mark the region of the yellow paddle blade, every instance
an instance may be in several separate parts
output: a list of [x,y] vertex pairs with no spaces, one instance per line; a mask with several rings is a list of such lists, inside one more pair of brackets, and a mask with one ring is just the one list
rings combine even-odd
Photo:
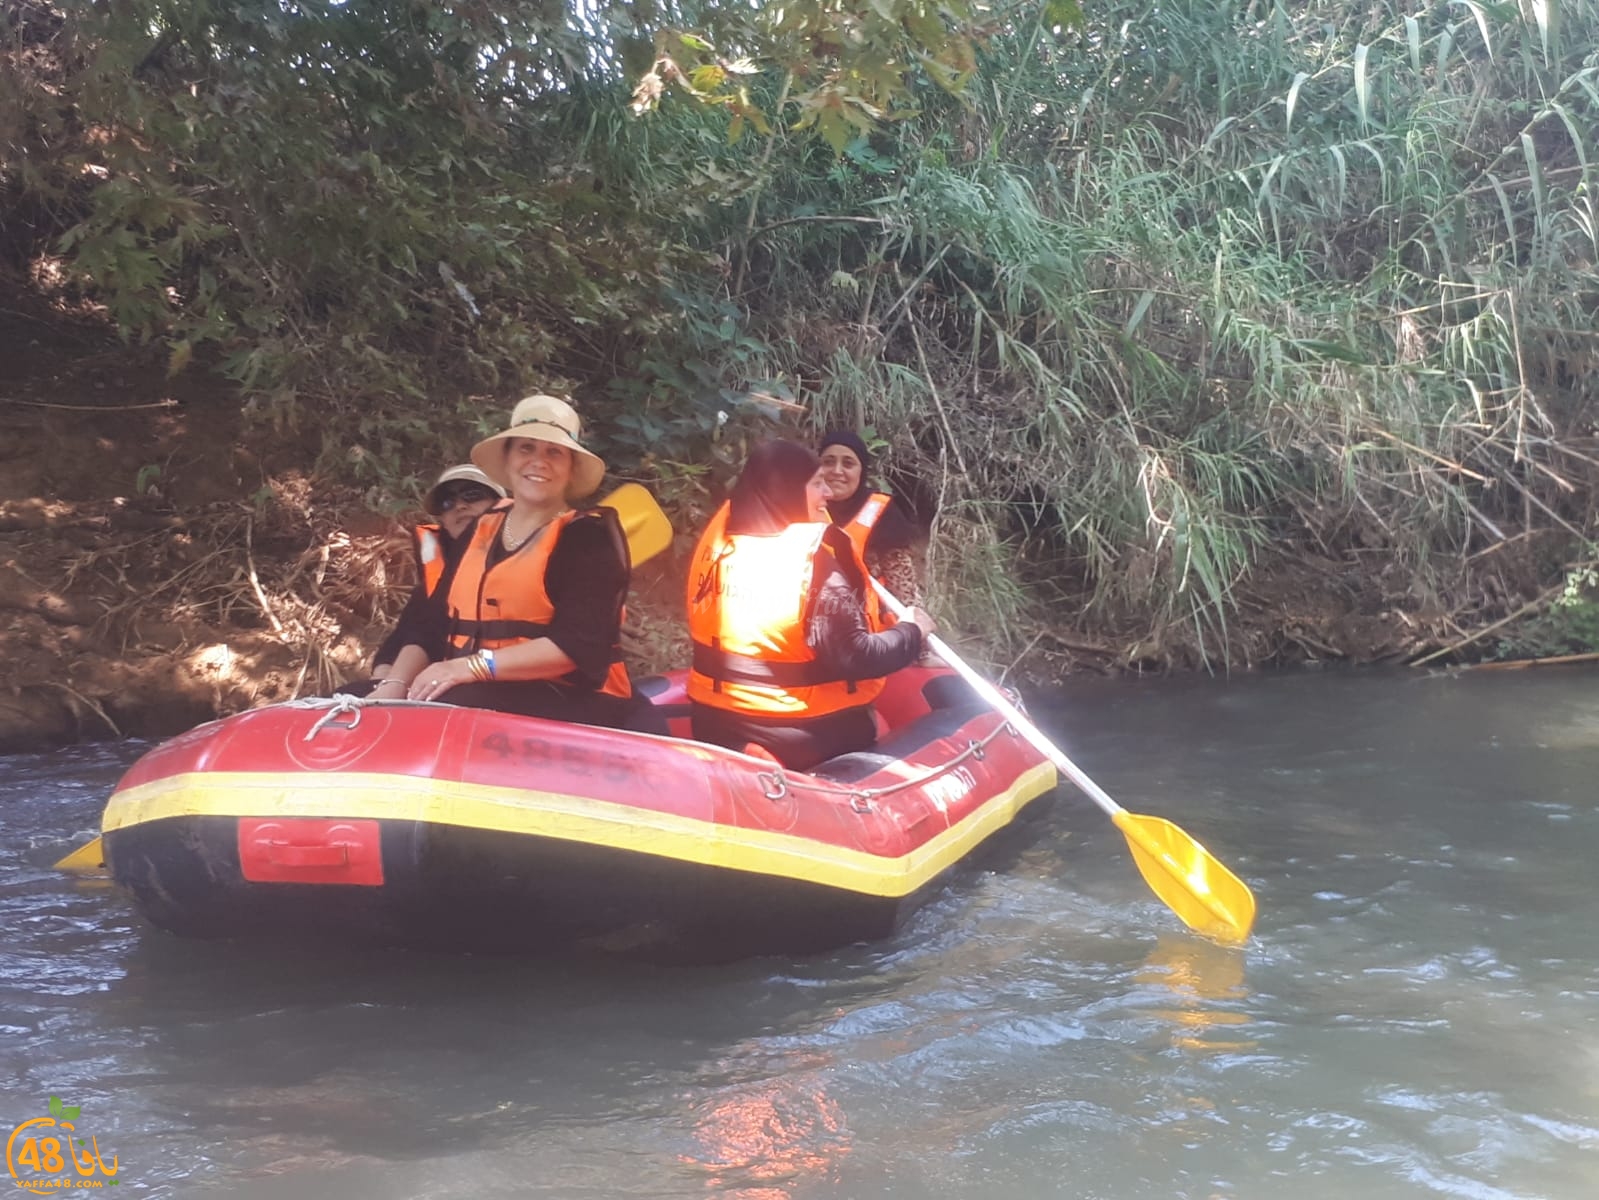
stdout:
[[73,851],[55,863],[55,869],[85,876],[106,874],[102,839],[97,837]]
[[653,557],[671,545],[673,532],[670,522],[650,492],[640,484],[627,482],[599,501],[600,505],[613,508],[618,514],[628,543],[632,564],[637,565]]
[[1112,819],[1125,835],[1136,865],[1152,890],[1192,929],[1223,942],[1244,942],[1248,937],[1256,912],[1255,900],[1248,887],[1181,828],[1165,819],[1118,810]]

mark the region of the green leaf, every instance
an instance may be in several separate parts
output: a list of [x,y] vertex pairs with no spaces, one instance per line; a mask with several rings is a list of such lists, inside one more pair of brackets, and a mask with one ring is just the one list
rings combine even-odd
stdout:
[[1348,175],[1348,163],[1340,146],[1332,145],[1328,149],[1337,166],[1338,178],[1337,203],[1339,210],[1343,208],[1346,202]]
[[48,1112],[53,1117],[59,1117],[62,1115],[63,1107],[62,1103],[57,1096],[51,1095],[48,1101]]
[[844,148],[853,136],[851,126],[841,110],[836,107],[827,107],[818,111],[816,118],[818,130],[824,139],[838,155],[842,155]]
[[1540,232],[1545,229],[1547,196],[1544,178],[1537,152],[1530,133],[1522,132],[1519,137],[1528,170],[1529,180],[1532,186],[1537,222],[1536,231]]
[[689,77],[692,86],[696,91],[705,92],[712,92],[718,89],[726,79],[726,73],[720,66],[713,64],[706,64],[694,69]]
[[1303,85],[1310,77],[1309,73],[1301,71],[1296,74],[1289,89],[1286,100],[1286,109],[1285,132],[1291,131],[1292,121],[1299,94]]
[[1326,359],[1362,366],[1371,365],[1370,360],[1357,349],[1338,342],[1310,339],[1292,339],[1290,344],[1313,358]]
[[1146,289],[1140,296],[1123,330],[1124,336],[1131,336],[1145,317],[1155,298],[1155,292]]
[[1202,148],[1209,148],[1225,130],[1237,122],[1238,118],[1234,116],[1227,116],[1222,119],[1210,130],[1202,144]]
[[906,27],[921,48],[930,53],[935,53],[947,43],[949,35],[941,20],[931,12],[914,9],[904,17]]
[[1489,173],[1487,177],[1499,201],[1502,215],[1506,226],[1508,241],[1512,247],[1516,247],[1519,241],[1514,213],[1507,192],[1497,174]]
[[1494,52],[1487,19],[1487,14],[1483,6],[1473,0],[1450,0],[1451,5],[1462,4],[1470,10],[1476,21],[1484,46],[1488,53],[1491,62],[1495,60]]
[[1368,64],[1370,48],[1368,44],[1360,43],[1356,48],[1354,59],[1355,85],[1360,121],[1363,128],[1370,124]]
[[1076,28],[1084,22],[1084,13],[1077,0],[1046,0],[1044,8],[1044,21],[1052,28]]
[[1585,173],[1589,166],[1584,136],[1579,127],[1580,122],[1566,106],[1556,101],[1551,101],[1548,107],[1558,115],[1566,128],[1579,161]]
[[1545,65],[1552,67],[1553,63],[1551,43],[1558,38],[1558,0],[1528,0],[1539,31]]

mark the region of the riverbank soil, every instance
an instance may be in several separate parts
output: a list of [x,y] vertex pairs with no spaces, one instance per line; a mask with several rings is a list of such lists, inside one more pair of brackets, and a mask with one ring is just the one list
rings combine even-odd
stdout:
[[[170,735],[217,716],[300,695],[323,694],[346,679],[359,677],[413,585],[408,538],[399,519],[372,512],[359,491],[316,475],[321,436],[292,435],[250,420],[236,392],[198,363],[169,378],[164,350],[123,345],[97,317],[20,286],[0,286],[0,656],[8,666],[0,683],[0,752],[31,750],[81,739]],[[1397,657],[1451,633],[1382,568],[1285,556],[1255,572],[1227,629],[1234,662],[1251,666],[1320,660],[1374,661]],[[1032,654],[1010,676],[1037,683],[1076,670],[1165,670],[1203,662],[1193,631],[1175,627],[1136,638],[1072,629],[1039,629]],[[694,533],[680,529],[676,549],[636,575],[627,646],[635,670],[659,669],[683,657],[680,572]]]
[[[409,536],[400,519],[371,511],[360,492],[316,474],[321,434],[292,436],[250,420],[236,391],[197,364],[169,379],[164,349],[125,346],[91,313],[75,313],[0,280],[0,662],[0,753],[34,750],[78,740],[175,734],[214,717],[297,696],[325,694],[339,683],[365,675],[372,651],[390,629],[415,581]],[[637,571],[628,634],[633,663],[645,668],[682,659],[681,584],[667,555]]]
[[[8,666],[0,690],[0,752],[33,749],[74,739],[173,733],[216,715],[322,688],[358,666],[361,630],[393,604],[388,576],[403,569],[405,547],[388,523],[349,509],[348,498],[313,487],[292,446],[266,447],[247,433],[238,398],[200,369],[168,378],[163,354],[120,344],[92,314],[74,315],[7,288],[0,325],[0,654]],[[297,601],[276,612],[267,599],[269,586]],[[315,631],[324,635],[309,654],[300,639]]]

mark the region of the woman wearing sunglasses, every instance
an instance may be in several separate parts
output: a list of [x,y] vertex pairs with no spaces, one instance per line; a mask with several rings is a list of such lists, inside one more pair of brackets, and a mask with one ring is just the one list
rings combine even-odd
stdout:
[[504,490],[473,464],[461,464],[444,471],[424,498],[423,509],[437,522],[420,524],[412,531],[419,578],[394,630],[379,648],[374,658],[372,696],[394,699],[403,697],[409,682],[428,662],[419,645],[428,602],[438,587],[447,567],[458,560],[467,543],[464,535],[477,518],[505,497]]

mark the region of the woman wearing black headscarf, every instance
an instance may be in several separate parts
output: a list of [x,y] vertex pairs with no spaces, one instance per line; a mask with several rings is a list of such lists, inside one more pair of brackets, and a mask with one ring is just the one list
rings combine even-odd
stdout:
[[913,609],[911,619],[876,633],[867,624],[867,570],[851,541],[828,520],[828,489],[815,454],[794,443],[777,440],[753,451],[729,499],[702,535],[690,567],[687,598],[694,659],[688,686],[695,738],[738,749],[759,747],[787,766],[802,770],[842,753],[865,748],[876,739],[871,702],[881,692],[884,676],[916,661],[935,625],[925,611]]
[[919,536],[916,526],[889,494],[875,491],[866,481],[872,458],[862,438],[848,430],[834,430],[825,435],[818,447],[823,477],[829,488],[828,508],[831,521],[845,531],[861,554],[868,570],[905,604],[920,604],[920,586],[912,547]]

